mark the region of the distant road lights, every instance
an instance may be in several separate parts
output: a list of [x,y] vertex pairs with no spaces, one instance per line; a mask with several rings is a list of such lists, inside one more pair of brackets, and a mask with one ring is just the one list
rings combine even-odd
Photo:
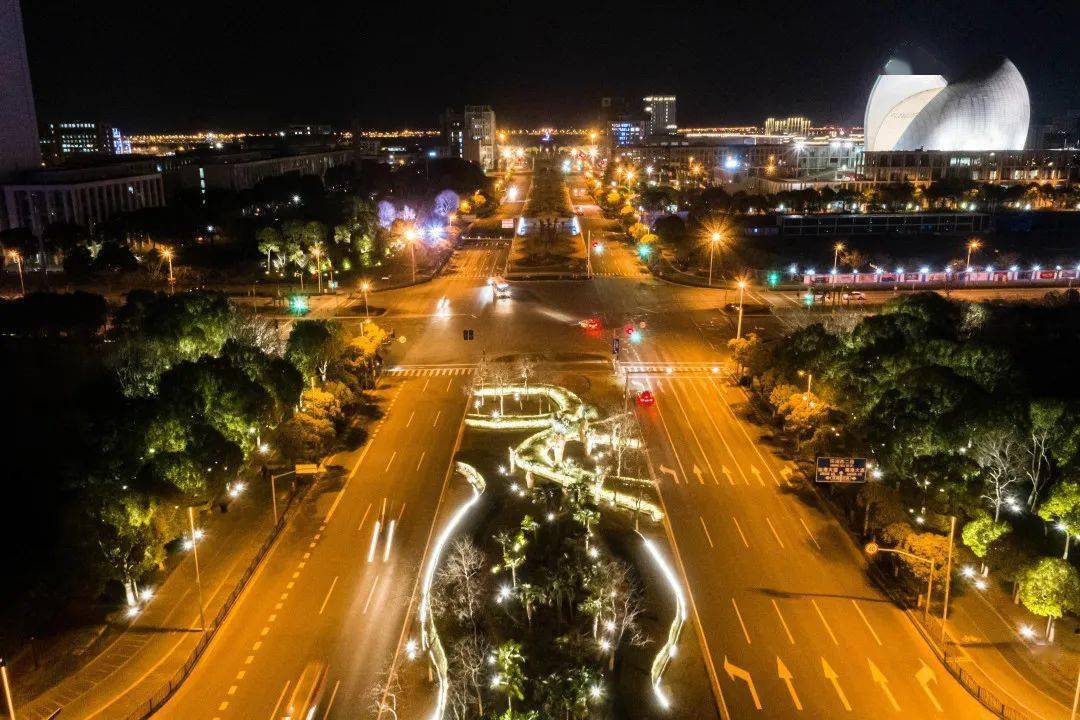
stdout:
[[1022,638],[1026,640],[1030,640],[1035,638],[1036,634],[1035,630],[1030,626],[1025,624],[1021,624],[1018,628],[1018,632]]
[[292,199],[293,204],[300,204],[302,198],[298,195],[294,195],[293,194]]
[[966,244],[967,250],[967,260],[966,264],[970,267],[971,263],[971,258],[972,252],[980,248],[982,243],[977,239],[972,239]]

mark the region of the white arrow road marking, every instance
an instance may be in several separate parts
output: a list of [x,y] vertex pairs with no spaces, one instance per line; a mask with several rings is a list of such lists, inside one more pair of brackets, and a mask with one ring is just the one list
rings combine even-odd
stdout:
[[804,709],[793,685],[793,675],[780,658],[777,655],[777,667],[778,677],[785,683],[790,694],[795,707],[799,711]]
[[662,465],[660,465],[659,468],[661,472],[665,474],[670,475],[672,479],[675,484],[679,484],[679,480],[676,472],[672,469]]
[[850,712],[852,709],[844,692],[839,683],[837,674],[822,656],[822,666],[825,677],[831,682],[842,704],[846,711]]
[[732,664],[725,655],[723,666],[724,670],[732,681],[737,677],[746,683],[756,709],[761,710],[762,706],[752,678],[749,672]]
[[900,711],[901,709],[888,686],[888,680],[877,666],[868,657],[868,661],[873,682],[879,685],[894,711]]
[[722,474],[726,476],[730,484],[733,486],[736,484],[734,479],[729,469],[725,466],[721,464]]
[[750,467],[751,472],[755,477],[761,486],[765,488],[765,484],[762,478],[759,470],[753,464]]
[[693,473],[697,478],[700,484],[704,485],[703,474],[700,468],[695,464],[692,470]]
[[916,678],[938,712],[942,712],[942,707],[932,691],[929,687],[930,682],[937,684],[937,680],[935,672],[924,661],[920,660],[921,667],[916,674]]

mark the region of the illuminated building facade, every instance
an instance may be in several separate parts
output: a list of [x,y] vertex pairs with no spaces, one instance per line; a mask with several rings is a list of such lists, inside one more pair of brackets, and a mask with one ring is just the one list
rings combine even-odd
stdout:
[[463,158],[477,164],[486,172],[495,168],[497,159],[496,146],[496,123],[495,114],[492,108],[486,105],[470,105],[465,107],[464,118],[464,129]]
[[784,135],[805,137],[810,133],[811,123],[808,118],[797,116],[783,118],[767,118],[764,123],[764,133],[767,135]]
[[865,112],[864,130],[867,152],[910,150],[946,151],[1021,150],[1025,147],[1030,117],[1030,103],[1026,84],[1014,64],[1006,59],[989,70],[952,84],[940,75],[914,73],[908,62],[893,57],[885,66],[872,88]]
[[130,140],[125,139],[119,129],[104,123],[94,122],[50,122],[43,126],[41,136],[42,154],[48,164],[58,164],[70,158],[82,155],[115,155],[130,154],[131,150]]
[[673,133],[677,130],[676,95],[651,95],[643,98],[643,109],[645,120],[644,132],[646,136],[653,136]]

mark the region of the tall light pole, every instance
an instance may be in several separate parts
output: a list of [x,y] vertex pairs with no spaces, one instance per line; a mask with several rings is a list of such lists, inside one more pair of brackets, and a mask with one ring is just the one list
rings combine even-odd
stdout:
[[832,270],[834,274],[837,272],[838,266],[839,253],[845,249],[844,243],[837,242],[834,246],[834,257],[832,266]]
[[321,251],[320,246],[316,245],[312,248],[312,252],[315,258],[316,263],[317,281],[318,292],[322,294],[322,289],[321,258]]
[[371,283],[367,280],[362,280],[359,288],[363,295],[365,307],[365,317],[370,320],[370,316],[368,302],[368,293],[371,288]]
[[812,374],[806,371],[800,370],[797,373],[800,377],[805,376],[807,377],[807,383],[806,390],[804,396],[804,401],[809,401],[809,395],[811,391]]
[[930,567],[926,600],[924,607],[924,622],[928,619],[928,615],[934,577],[935,567],[934,561],[930,558],[897,549],[882,548],[875,543],[871,542],[866,545],[864,549],[868,555],[873,556],[879,553],[888,553],[895,554],[929,563]]
[[713,256],[715,248],[722,238],[720,231],[712,231],[709,237],[710,244],[709,261],[709,276],[708,285],[711,287],[713,283]]
[[16,716],[8,675],[6,662],[0,658],[0,681],[2,681],[3,690],[8,714],[10,720],[15,720]]
[[418,234],[415,228],[411,227],[404,231],[404,237],[410,250],[411,266],[411,271],[412,283],[416,282],[415,244],[418,237]]
[[946,622],[948,615],[948,606],[950,597],[951,583],[951,569],[956,523],[956,516],[950,516],[949,545],[946,564],[945,577],[945,589],[943,606],[942,610],[941,633],[940,641],[944,650]]
[[170,249],[166,249],[162,253],[167,262],[168,266],[168,282],[171,286],[174,282],[173,264],[172,260],[173,254]]
[[18,273],[20,284],[21,295],[25,296],[26,294],[21,256],[18,251],[13,250],[9,252],[9,258],[15,262],[17,266]]
[[736,339],[741,338],[741,332],[743,320],[743,311],[744,291],[747,284],[745,280],[739,280],[737,284],[739,291],[739,308]]
[[191,538],[196,581],[200,618],[200,623],[202,632],[206,632],[206,627],[199,561],[198,559],[196,531],[194,521],[194,506],[190,505],[188,507],[189,525]]
[[971,256],[973,251],[979,249],[981,246],[981,242],[977,239],[972,239],[966,244],[967,250],[967,256],[965,269],[970,268],[971,264]]

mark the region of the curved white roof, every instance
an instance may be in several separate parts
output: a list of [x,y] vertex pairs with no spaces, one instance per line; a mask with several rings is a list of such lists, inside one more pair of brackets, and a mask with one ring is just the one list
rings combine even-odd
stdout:
[[1026,85],[1012,61],[1005,60],[987,76],[949,84],[940,75],[904,75],[888,74],[879,76],[871,92],[866,111],[865,126],[866,150],[997,150],[1024,149],[1030,116],[1030,103]]

